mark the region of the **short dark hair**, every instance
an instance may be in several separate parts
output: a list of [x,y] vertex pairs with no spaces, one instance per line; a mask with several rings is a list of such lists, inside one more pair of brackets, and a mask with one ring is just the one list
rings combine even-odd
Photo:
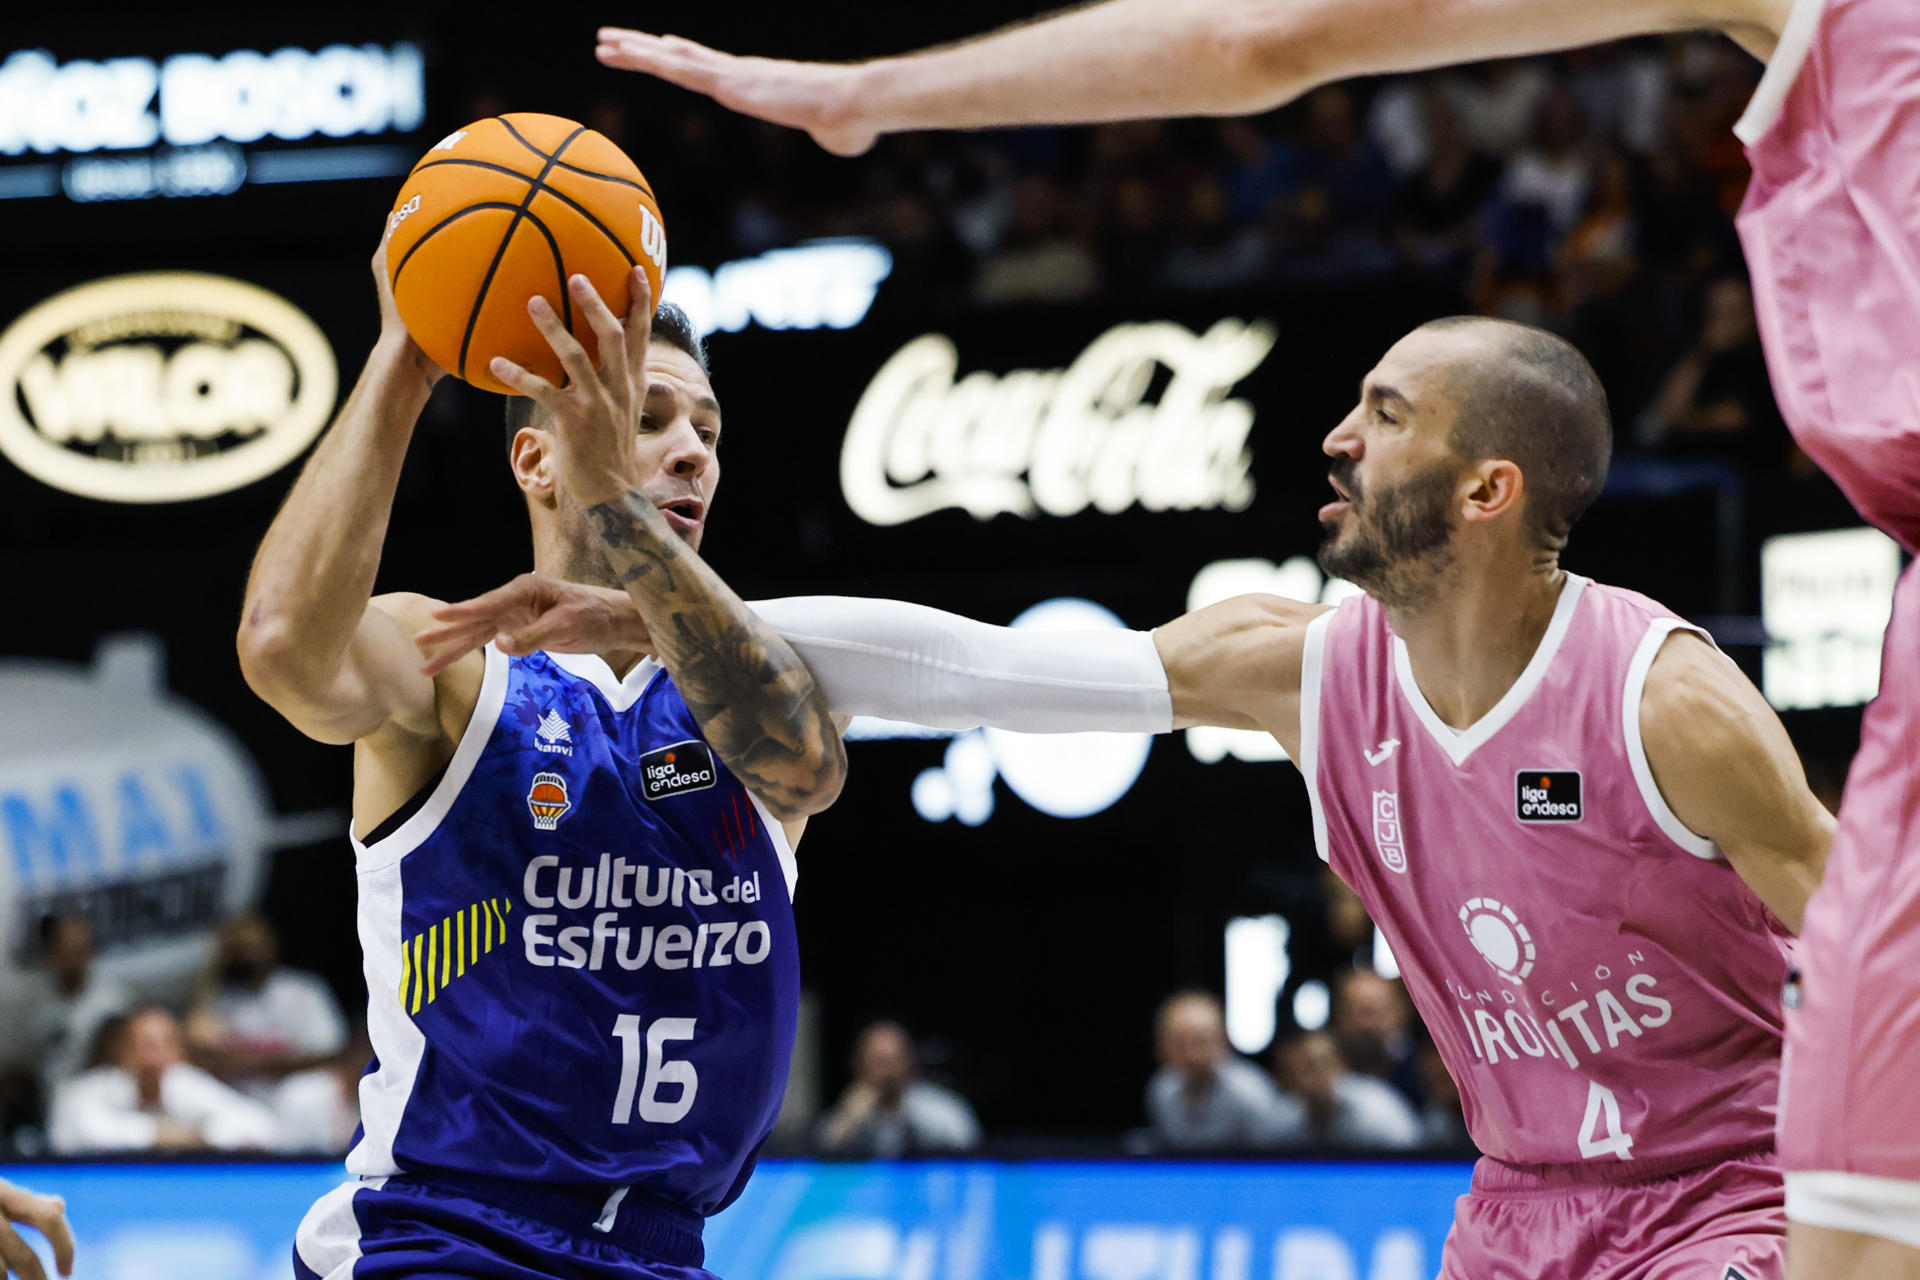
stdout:
[[1444,331],[1473,327],[1487,330],[1492,340],[1488,357],[1464,362],[1454,371],[1459,410],[1449,441],[1455,451],[1469,458],[1504,458],[1516,463],[1526,478],[1528,520],[1538,539],[1556,552],[1565,545],[1573,525],[1593,504],[1604,484],[1611,454],[1612,424],[1606,392],[1590,363],[1573,344],[1545,330],[1513,322],[1473,316],[1456,316],[1430,322],[1422,329]]
[[[653,316],[650,341],[663,342],[681,351],[694,360],[704,374],[710,375],[709,359],[704,339],[698,334],[685,310],[671,302],[662,302]],[[534,425],[539,410],[536,402],[529,397],[516,395],[507,397],[505,409],[505,442],[510,451],[514,439],[522,428]]]

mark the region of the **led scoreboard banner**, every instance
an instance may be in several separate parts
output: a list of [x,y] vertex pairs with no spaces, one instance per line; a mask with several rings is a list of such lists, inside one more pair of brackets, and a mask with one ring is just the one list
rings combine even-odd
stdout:
[[425,113],[423,55],[413,43],[397,42],[173,52],[156,57],[63,58],[47,48],[15,49],[0,62],[0,199],[64,198],[78,203],[229,195],[246,185],[398,176],[414,163],[416,144],[394,138],[420,129]]

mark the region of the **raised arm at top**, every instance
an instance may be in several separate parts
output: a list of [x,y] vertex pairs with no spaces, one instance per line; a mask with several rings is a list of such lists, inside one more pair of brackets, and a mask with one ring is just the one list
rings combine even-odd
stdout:
[[597,55],[607,65],[651,74],[709,96],[733,110],[809,132],[823,147],[844,155],[866,150],[880,134],[899,131],[1094,122],[1173,116],[1245,114],[1278,106],[1321,84],[1360,75],[1410,70],[1574,47],[1640,34],[1718,27],[1764,57],[1783,24],[1792,0],[1190,0],[1106,0],[952,45],[859,64],[833,65],[731,55],[683,39],[616,28],[601,29]]

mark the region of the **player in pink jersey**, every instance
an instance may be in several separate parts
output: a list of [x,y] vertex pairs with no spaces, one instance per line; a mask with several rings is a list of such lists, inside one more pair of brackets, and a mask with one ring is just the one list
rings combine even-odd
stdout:
[[[808,130],[826,148],[850,155],[890,131],[1264,111],[1334,79],[1562,48],[1624,36],[1714,25],[1770,63],[1760,92],[1739,129],[1757,171],[1740,218],[1774,385],[1790,428],[1868,517],[1913,550],[1920,547],[1920,285],[1920,13],[1911,0],[1235,0],[1173,5],[1153,0],[1112,1],[926,54],[837,67],[728,56],[683,40],[607,28],[601,34],[602,61],[660,75],[750,114]],[[1920,666],[1887,662],[1848,784],[1828,882],[1811,909],[1789,1021],[1792,1086],[1783,1100],[1782,1155],[1788,1168],[1796,1277],[1863,1274],[1920,1279],[1920,1091],[1910,1086],[1920,1041],[1920,777],[1911,744],[1920,741]],[[1920,645],[1920,569],[1909,568],[1897,592],[1885,653],[1910,657]]]
[[[1564,573],[1558,551],[1604,481],[1611,437],[1604,394],[1585,359],[1558,337],[1504,322],[1459,318],[1426,325],[1394,346],[1367,379],[1358,406],[1325,440],[1338,500],[1320,513],[1330,532],[1322,564],[1370,592],[1334,610],[1270,597],[1239,597],[1148,633],[1015,632],[900,603],[815,597],[753,606],[802,654],[837,714],[871,714],[937,726],[1057,731],[1218,725],[1271,732],[1308,777],[1317,844],[1388,934],[1411,992],[1465,1098],[1469,1130],[1486,1155],[1461,1206],[1443,1272],[1451,1280],[1626,1280],[1642,1276],[1779,1278],[1784,1241],[1783,1187],[1772,1157],[1787,926],[1797,926],[1832,833],[1777,719],[1740,671],[1691,628],[1649,600]],[[437,664],[506,630],[506,648],[649,643],[624,595],[529,578],[441,614],[446,626],[417,638]]]

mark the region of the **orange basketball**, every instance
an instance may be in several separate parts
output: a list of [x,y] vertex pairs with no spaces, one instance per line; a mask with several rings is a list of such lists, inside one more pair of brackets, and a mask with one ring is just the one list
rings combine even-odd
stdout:
[[437,365],[481,389],[516,395],[490,374],[489,360],[502,355],[559,386],[566,380],[560,363],[526,311],[530,298],[542,294],[597,363],[595,335],[565,285],[570,274],[585,274],[617,317],[629,308],[628,272],[642,265],[657,302],[666,265],[666,236],[653,191],[633,162],[606,137],[571,120],[544,114],[514,113],[475,122],[441,140],[417,163],[399,192],[388,221],[387,270],[400,315],[413,339]]

